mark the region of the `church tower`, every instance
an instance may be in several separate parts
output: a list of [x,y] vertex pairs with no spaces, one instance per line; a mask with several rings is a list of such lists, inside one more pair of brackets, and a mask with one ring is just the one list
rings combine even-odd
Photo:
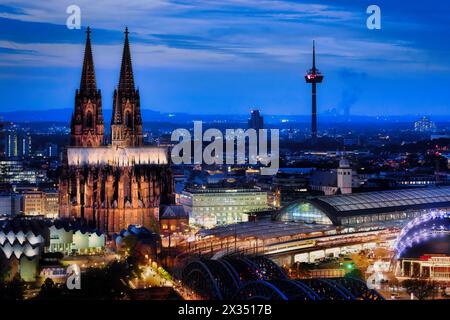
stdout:
[[128,29],[126,27],[119,83],[118,87],[114,92],[113,107],[113,111],[111,123],[111,138],[113,147],[135,147],[142,146],[142,122],[140,108],[140,99],[139,90],[135,88],[130,49],[128,37]]
[[90,29],[88,26],[86,33],[87,33],[82,72],[80,87],[76,92],[75,97],[75,110],[72,115],[71,124],[71,137],[70,146],[79,147],[96,147],[104,145],[104,126],[102,110],[101,90],[97,90],[94,66],[92,52],[90,37]]
[[352,193],[352,169],[348,160],[344,158],[342,158],[339,163],[339,167],[337,170],[337,182],[338,192],[340,191],[341,194],[348,194]]

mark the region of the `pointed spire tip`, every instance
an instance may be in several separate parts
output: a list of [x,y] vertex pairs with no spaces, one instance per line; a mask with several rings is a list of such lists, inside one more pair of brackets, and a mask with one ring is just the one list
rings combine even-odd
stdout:
[[90,36],[91,30],[89,26],[86,29],[86,40],[84,54],[82,72],[81,80],[80,85],[80,92],[96,92],[96,84],[94,66],[92,54],[91,41]]

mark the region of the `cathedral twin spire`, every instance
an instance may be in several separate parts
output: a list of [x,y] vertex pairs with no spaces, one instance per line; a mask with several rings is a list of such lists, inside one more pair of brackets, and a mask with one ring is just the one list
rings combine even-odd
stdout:
[[90,36],[90,28],[87,28],[87,33],[80,86],[75,95],[75,110],[72,115],[71,124],[71,146],[88,147],[92,147],[99,146],[104,144],[104,128],[102,110],[101,91],[97,90]]
[[87,34],[86,38],[86,42],[83,62],[82,73],[80,84],[80,92],[87,93],[85,94],[96,92],[96,82],[92,51],[91,45],[90,34],[91,32],[88,26],[86,33]]
[[[71,145],[79,147],[96,147],[105,145],[104,136],[104,128],[101,103],[101,91],[97,90],[91,43],[90,34],[90,29],[88,26],[80,86],[76,92],[75,105],[75,111],[72,116],[71,127]],[[114,89],[113,112],[111,123],[111,135],[112,145],[118,147],[133,147],[142,145],[142,123],[140,111],[140,102],[139,91],[135,89],[128,35],[128,29],[126,27],[119,83],[118,89]]]
[[128,36],[129,32],[127,27],[125,30],[125,37],[123,50],[122,57],[120,74],[119,87],[119,91],[124,94],[128,94],[132,93],[135,88],[134,81],[132,66],[130,49]]
[[135,87],[130,49],[128,35],[128,27],[125,30],[125,36],[120,73],[119,86],[114,92],[113,109],[113,114],[111,124],[111,129],[112,145],[117,147],[142,146],[142,123],[140,109],[140,100],[139,91]]

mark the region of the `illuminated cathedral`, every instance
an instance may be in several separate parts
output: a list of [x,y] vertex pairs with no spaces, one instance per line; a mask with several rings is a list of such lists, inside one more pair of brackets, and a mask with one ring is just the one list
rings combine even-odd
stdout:
[[158,225],[160,204],[170,203],[173,195],[173,183],[167,149],[143,145],[142,122],[139,91],[135,87],[129,41],[128,36],[130,32],[126,29],[118,87],[114,90],[113,109],[111,124],[111,143],[107,145],[105,137],[101,91],[97,89],[89,29],[88,27],[80,85],[75,94],[75,108],[72,115],[70,140],[60,180],[59,194],[60,206],[59,214],[61,218],[76,219],[81,221],[87,226],[110,234],[118,232],[132,224],[140,225],[152,229]]

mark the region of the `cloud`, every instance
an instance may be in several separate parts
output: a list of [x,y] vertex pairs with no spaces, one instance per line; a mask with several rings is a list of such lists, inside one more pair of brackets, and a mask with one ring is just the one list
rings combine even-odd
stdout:
[[102,1],[82,0],[49,0],[42,2],[27,0],[6,0],[0,8],[0,15],[7,31],[0,38],[2,45],[0,65],[43,66],[73,67],[80,65],[84,42],[84,33],[78,30],[70,31],[65,28],[67,6],[75,3],[81,7],[83,27],[89,24],[93,27],[93,40],[96,65],[105,68],[116,68],[123,39],[122,30],[126,24],[131,29],[132,54],[137,67],[198,68],[236,69],[297,67],[301,70],[309,67],[312,38],[317,40],[319,67],[328,72],[339,71],[344,66],[350,69],[379,74],[387,70],[407,72],[428,71],[448,71],[448,64],[442,64],[440,59],[431,60],[425,50],[416,46],[414,42],[401,39],[388,39],[383,32],[376,36],[365,29],[365,10],[347,9],[335,5],[284,0],[157,0],[148,1],[132,0],[127,1],[117,0]]
[[[183,18],[187,17],[186,21],[199,22],[206,19],[228,16],[232,21],[237,17],[246,17],[301,18],[322,18],[326,16],[328,19],[347,20],[353,17],[353,13],[322,4],[305,4],[294,1],[280,0],[210,0],[206,1],[202,0],[177,1],[173,0],[150,0],[146,1],[136,0],[123,1],[119,0],[100,1],[80,0],[76,1],[70,0],[49,0],[37,3],[29,0],[6,0],[3,5],[7,10],[0,8],[1,16],[35,22],[49,22],[63,25],[67,16],[66,9],[69,5],[77,5],[81,8],[82,14],[86,19],[94,18],[99,27],[105,28],[110,27],[117,28],[117,22],[121,20],[117,15],[118,11],[131,23],[136,20],[142,22],[150,17],[157,19],[168,17]],[[189,17],[196,17],[195,20]]]

